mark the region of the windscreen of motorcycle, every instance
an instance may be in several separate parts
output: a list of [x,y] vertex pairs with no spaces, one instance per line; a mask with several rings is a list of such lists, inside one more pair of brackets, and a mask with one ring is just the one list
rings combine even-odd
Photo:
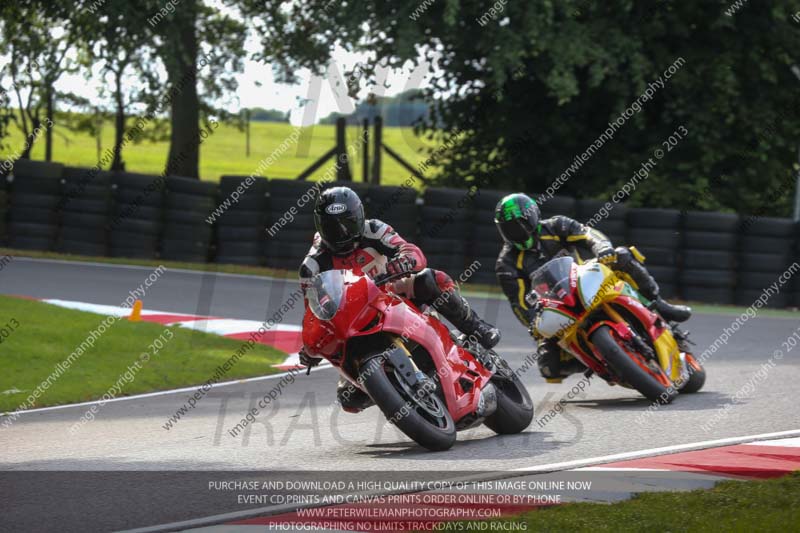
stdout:
[[306,290],[306,297],[311,311],[318,319],[327,321],[333,319],[340,307],[343,298],[345,287],[345,271],[337,270],[333,270],[320,273],[313,277],[309,287]]
[[591,263],[593,264],[583,265],[578,268],[578,282],[579,292],[582,303],[586,309],[591,308],[593,304],[596,304],[600,290],[606,277],[606,274],[599,263]]
[[554,258],[538,269],[531,275],[532,285],[532,289],[542,298],[548,298],[563,301],[570,295],[573,288],[571,285],[574,261],[570,256],[564,257]]
[[567,328],[575,322],[573,318],[553,308],[546,307],[540,313],[535,326],[537,333],[546,338],[558,336],[560,332]]

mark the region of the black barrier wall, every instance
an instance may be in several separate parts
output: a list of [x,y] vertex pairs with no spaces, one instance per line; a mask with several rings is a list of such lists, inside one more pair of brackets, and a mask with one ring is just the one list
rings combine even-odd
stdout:
[[[481,283],[495,283],[494,264],[502,244],[493,223],[494,206],[509,190],[427,188],[421,196],[410,186],[377,186],[360,183],[314,182],[223,175],[219,184],[178,177],[109,172],[35,161],[19,161],[12,176],[0,183],[0,243],[16,249],[54,251],[78,255],[138,258],[264,266],[295,271],[310,247],[314,232],[312,209],[320,190],[342,184],[353,188],[363,198],[367,217],[382,219],[424,250],[431,266],[457,275],[469,265],[480,265],[470,280]],[[554,196],[542,203],[543,216],[564,215],[574,217],[607,235],[615,245],[635,245],[646,257],[646,264],[667,297],[713,303],[749,305],[770,286],[769,307],[800,307],[800,272],[788,271],[800,257],[800,225],[784,218],[742,217],[735,214],[614,206],[610,210],[606,201]]]

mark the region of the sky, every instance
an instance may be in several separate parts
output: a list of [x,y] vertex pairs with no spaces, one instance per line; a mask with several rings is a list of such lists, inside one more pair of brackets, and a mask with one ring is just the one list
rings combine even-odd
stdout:
[[[294,125],[311,125],[333,112],[350,113],[356,102],[349,98],[344,87],[344,72],[366,59],[366,55],[351,53],[338,48],[333,55],[333,61],[325,77],[312,77],[310,71],[304,69],[298,72],[299,84],[291,85],[276,82],[270,65],[248,60],[244,61],[244,72],[237,76],[239,85],[235,94],[228,97],[224,103],[226,108],[233,110],[249,107],[259,107],[277,109],[284,112],[291,111],[290,122]],[[409,61],[403,69],[389,71],[388,69],[378,70],[378,84],[371,88],[362,83],[358,98],[364,99],[370,91],[379,96],[392,96],[412,88],[424,88],[429,86],[430,67],[426,62],[415,68]],[[87,82],[83,74],[63,75],[56,85],[58,90],[75,93],[96,101],[99,87],[104,81],[95,76]],[[257,44],[248,39],[247,48],[248,55],[254,51]]]

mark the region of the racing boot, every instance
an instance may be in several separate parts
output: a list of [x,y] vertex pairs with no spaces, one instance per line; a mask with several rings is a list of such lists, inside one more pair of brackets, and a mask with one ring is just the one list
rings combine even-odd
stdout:
[[540,373],[548,383],[559,383],[562,381],[561,376],[561,368],[560,355],[561,349],[556,342],[549,340],[544,340],[538,345],[537,352],[537,363]]
[[337,386],[337,401],[344,411],[350,413],[358,413],[375,404],[369,395],[359,389],[341,377]]
[[656,295],[656,297],[651,303],[650,307],[655,310],[667,321],[680,322],[686,322],[691,316],[692,312],[690,306],[678,305],[674,305],[667,302]]
[[537,352],[537,361],[540,373],[548,383],[561,383],[564,378],[576,373],[582,372],[587,369],[581,362],[562,350],[555,340],[549,339],[541,342],[538,347]]
[[461,332],[474,339],[486,349],[491,349],[499,343],[501,336],[499,329],[480,319],[474,311],[470,308],[469,304],[454,288],[442,294],[445,298],[438,298],[432,305],[442,316],[448,320]]
[[620,247],[616,249],[618,256],[616,268],[628,274],[637,285],[641,295],[652,302],[649,307],[657,312],[667,321],[686,322],[691,316],[691,307],[671,304],[661,298],[658,284],[643,265],[625,248]]

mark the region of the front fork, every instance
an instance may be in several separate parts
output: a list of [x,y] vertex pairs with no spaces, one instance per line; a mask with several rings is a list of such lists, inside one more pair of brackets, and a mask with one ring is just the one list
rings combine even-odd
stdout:
[[[631,330],[633,334],[632,339],[637,348],[642,351],[647,355],[651,356],[655,355],[659,364],[671,381],[683,380],[688,372],[676,340],[672,333],[672,328],[667,324],[658,337],[652,340],[655,348],[655,354],[650,347]],[[613,307],[606,303],[602,303],[603,310],[611,319],[620,324],[627,324],[627,322]]]

